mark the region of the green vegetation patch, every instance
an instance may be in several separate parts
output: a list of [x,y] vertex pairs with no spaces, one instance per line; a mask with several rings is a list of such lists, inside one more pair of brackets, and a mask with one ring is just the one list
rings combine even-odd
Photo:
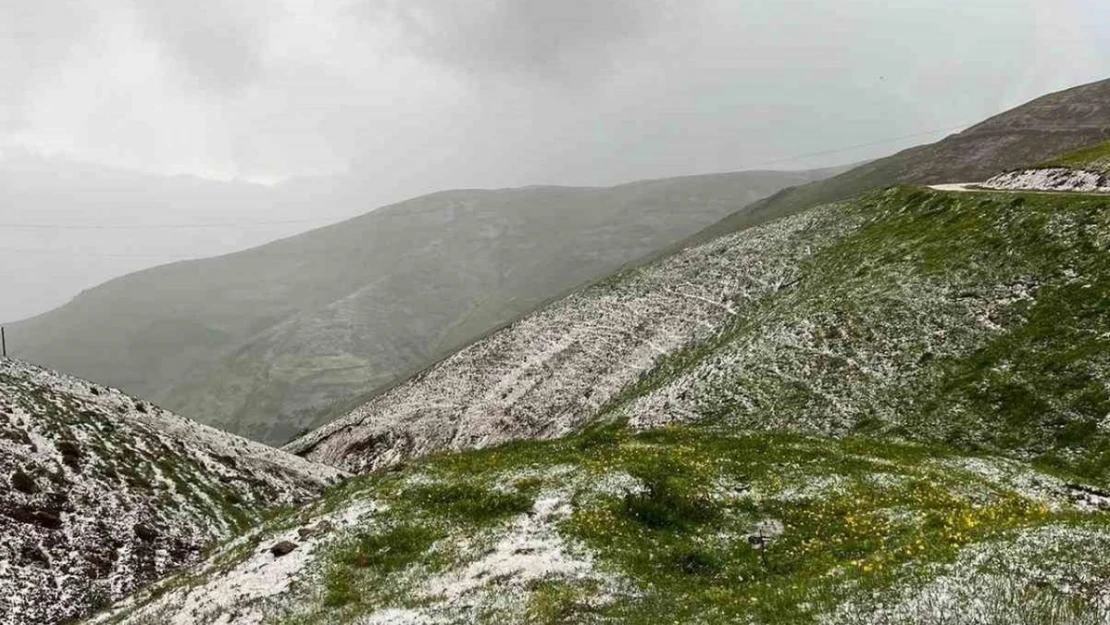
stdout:
[[460,483],[451,482],[416,487],[407,491],[414,504],[457,520],[479,523],[491,522],[527,512],[532,509],[533,499],[527,493],[495,490],[468,483]]
[[1110,141],[1085,148],[1042,163],[1039,167],[1066,167],[1074,169],[1081,169],[1103,173],[1110,173]]
[[759,622],[808,622],[846,597],[846,593],[881,591],[905,580],[915,566],[951,560],[966,545],[1013,530],[1072,516],[1052,513],[1044,504],[938,462],[952,457],[950,450],[854,437],[836,441],[778,433],[752,433],[734,436],[701,428],[673,428],[637,435],[614,451],[611,469],[646,478],[637,490],[577,509],[565,529],[648,593],[619,599],[602,612],[623,622],[743,622],[752,616]]

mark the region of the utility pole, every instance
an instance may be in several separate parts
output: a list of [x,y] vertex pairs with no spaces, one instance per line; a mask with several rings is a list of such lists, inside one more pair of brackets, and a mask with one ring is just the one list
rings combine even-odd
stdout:
[[7,359],[6,346],[6,341],[5,328],[0,325],[0,348],[2,348],[2,357]]

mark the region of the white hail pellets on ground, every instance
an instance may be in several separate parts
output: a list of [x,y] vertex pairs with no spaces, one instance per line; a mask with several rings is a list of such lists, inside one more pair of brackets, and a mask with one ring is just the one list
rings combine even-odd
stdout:
[[[460,605],[475,606],[491,599],[490,593],[499,594],[505,592],[505,586],[521,586],[531,581],[550,578],[574,579],[588,576],[593,570],[592,559],[585,555],[571,553],[567,544],[554,528],[553,521],[570,515],[571,509],[567,495],[555,494],[538,499],[531,513],[520,516],[496,543],[490,553],[462,569],[429,581],[425,587],[428,597],[442,597],[452,608]],[[498,588],[490,589],[486,586],[492,578],[499,581]]]
[[[307,567],[316,560],[316,550],[342,536],[345,531],[359,524],[366,516],[382,510],[375,502],[357,501],[344,509],[314,518],[302,526],[279,533],[264,535],[259,530],[231,542],[199,568],[186,574],[206,581],[195,586],[188,584],[171,590],[128,616],[123,623],[142,623],[144,618],[172,625],[200,625],[215,624],[256,625],[264,622],[268,600],[277,598],[289,592],[291,585],[303,575]],[[263,540],[247,557],[226,572],[220,572],[220,557],[232,554],[261,536]],[[275,556],[269,548],[284,541],[295,543],[297,547],[287,555]],[[109,622],[116,615],[109,613],[93,623]],[[302,528],[319,528],[317,532],[302,537]],[[122,604],[116,613],[129,607]]]
[[1024,170],[1009,172],[994,177],[979,186],[987,189],[1008,190],[1056,191],[1099,193],[1110,193],[1110,181],[1103,175],[1096,172],[1059,167]]

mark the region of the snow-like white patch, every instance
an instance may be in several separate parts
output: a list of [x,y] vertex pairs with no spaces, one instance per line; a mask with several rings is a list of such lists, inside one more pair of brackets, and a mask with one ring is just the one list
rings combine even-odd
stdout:
[[360,620],[358,625],[429,625],[436,622],[425,613],[417,610],[407,609],[397,609],[391,608],[376,612]]
[[1058,167],[1052,167],[1009,172],[996,176],[980,185],[986,189],[1009,190],[1057,191],[1110,193],[1110,180],[1098,172]]
[[[955,457],[932,461],[938,466],[963,470],[984,480],[995,487],[1016,493],[1028,499],[1042,503],[1051,510],[1056,511],[1067,508],[1089,509],[1097,508],[1097,504],[1090,504],[1078,497],[1073,488],[1058,478],[1038,471],[1017,461],[1000,457],[989,458]],[[989,496],[987,492],[980,494],[985,497]]]
[[743,499],[752,498],[754,493],[752,484],[747,481],[743,481],[730,477],[723,477],[715,480],[710,491],[710,496],[717,501],[735,501]]
[[865,480],[870,484],[881,488],[893,488],[901,486],[907,483],[911,478],[903,474],[881,472],[879,473],[871,473],[865,476]]
[[[238,539],[228,545],[202,569],[189,572],[193,578],[207,579],[201,584],[171,590],[128,616],[127,622],[142,622],[142,618],[156,618],[168,625],[197,625],[201,623],[222,623],[240,625],[258,625],[265,620],[267,600],[286,594],[293,583],[304,575],[306,568],[314,561],[316,549],[334,540],[346,530],[359,524],[363,517],[381,510],[380,506],[370,501],[357,501],[351,505],[333,513],[315,518],[307,525],[279,533],[262,536],[259,530]],[[227,571],[219,570],[220,556],[231,554],[261,537],[265,539],[251,554]],[[287,540],[297,547],[287,555],[277,556],[270,552],[271,547]],[[92,622],[103,622],[114,615],[108,614]]]
[[826,475],[824,476],[812,476],[789,483],[777,491],[766,493],[766,497],[781,501],[801,501],[825,498],[834,493],[842,492],[851,481],[843,475]]
[[595,607],[608,603],[618,592],[627,592],[626,583],[598,570],[592,556],[583,545],[571,544],[559,534],[556,524],[571,514],[570,490],[548,491],[537,499],[532,510],[503,527],[494,530],[490,540],[459,541],[467,560],[464,564],[425,580],[417,580],[413,596],[422,607],[413,609],[384,608],[372,614],[365,623],[409,623],[422,625],[446,620],[454,622],[459,614],[477,614],[491,611],[522,616],[531,583],[544,580],[596,583],[598,589],[589,599]]
[[606,474],[602,477],[592,481],[587,485],[591,493],[603,496],[622,496],[628,494],[642,494],[646,489],[641,481],[628,473],[621,471],[613,471]]
[[565,541],[555,530],[553,522],[570,514],[571,508],[568,500],[564,495],[555,494],[536,500],[533,511],[516,520],[505,535],[496,543],[489,554],[468,565],[463,569],[429,581],[425,586],[428,596],[440,596],[452,607],[473,607],[482,601],[490,599],[477,591],[485,588],[493,581],[497,582],[495,592],[503,592],[505,586],[520,586],[530,581],[555,577],[566,579],[583,578],[593,571],[593,562],[588,556],[571,554]]

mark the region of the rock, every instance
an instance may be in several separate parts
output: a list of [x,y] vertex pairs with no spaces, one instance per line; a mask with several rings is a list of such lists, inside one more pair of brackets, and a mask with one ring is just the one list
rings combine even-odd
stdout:
[[72,441],[65,440],[57,442],[56,447],[63,457],[81,457],[81,451],[77,444]]
[[52,510],[40,509],[28,506],[19,506],[8,510],[2,511],[5,515],[20,523],[35,525],[52,530],[60,529],[63,525],[63,521],[59,512]]
[[159,537],[159,533],[154,529],[144,524],[141,523],[134,526],[134,530],[135,534],[141,541],[149,543],[154,541]]
[[326,520],[322,520],[315,526],[303,527],[298,529],[298,536],[303,541],[318,536],[326,534],[333,529],[333,524]]
[[298,545],[290,541],[282,541],[272,546],[269,550],[270,552],[275,558],[284,556],[297,549]]
[[21,550],[21,557],[24,561],[39,565],[44,565],[49,567],[49,560],[43,550],[37,546],[33,545],[24,545]]
[[64,440],[56,443],[56,447],[61,454],[63,463],[75,470],[79,469],[82,453],[80,448],[74,441]]
[[28,494],[34,494],[39,493],[40,489],[34,479],[21,470],[16,470],[10,480],[11,486],[16,490]]

